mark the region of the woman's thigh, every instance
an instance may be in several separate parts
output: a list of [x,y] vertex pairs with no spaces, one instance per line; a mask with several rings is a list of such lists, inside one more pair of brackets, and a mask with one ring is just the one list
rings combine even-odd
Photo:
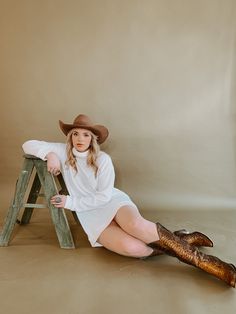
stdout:
[[98,242],[108,249],[121,255],[133,257],[144,257],[149,256],[152,252],[153,250],[140,240],[135,238],[128,234],[123,230],[118,225],[115,221],[112,221],[110,225],[102,232],[98,239]]
[[127,233],[132,236],[146,243],[150,243],[155,241],[159,239],[157,232],[156,224],[148,220],[143,217],[142,216],[137,208],[133,206],[122,206],[117,212],[117,213],[114,219],[119,226]]

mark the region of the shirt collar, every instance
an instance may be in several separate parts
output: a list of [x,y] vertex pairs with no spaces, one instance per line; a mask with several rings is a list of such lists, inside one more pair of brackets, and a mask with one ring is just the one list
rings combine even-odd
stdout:
[[72,151],[75,157],[79,157],[84,158],[88,156],[89,150],[84,151],[86,152],[81,152],[77,151],[73,146]]

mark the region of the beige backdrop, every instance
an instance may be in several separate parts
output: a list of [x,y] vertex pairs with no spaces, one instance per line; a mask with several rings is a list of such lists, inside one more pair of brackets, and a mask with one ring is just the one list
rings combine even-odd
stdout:
[[52,141],[65,141],[58,127],[58,119],[69,122],[79,113],[86,113],[99,123],[107,125],[110,130],[110,138],[102,148],[111,154],[117,171],[117,186],[127,192],[142,209],[177,208],[217,208],[224,209],[236,206],[236,176],[235,157],[236,153],[235,124],[236,77],[235,73],[236,59],[235,27],[236,13],[234,0],[56,0],[0,0],[0,87],[1,121],[0,125],[1,147],[0,179],[2,196],[8,187],[12,191],[22,163],[21,143],[30,138]]

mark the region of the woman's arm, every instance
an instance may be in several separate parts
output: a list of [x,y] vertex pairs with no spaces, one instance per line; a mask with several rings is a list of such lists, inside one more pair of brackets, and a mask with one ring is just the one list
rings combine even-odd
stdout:
[[47,154],[51,153],[52,152],[56,154],[60,159],[64,156],[66,148],[65,149],[65,144],[59,143],[55,143],[42,141],[34,140],[28,140],[30,141],[26,141],[22,146],[23,150],[26,154],[29,154],[37,157],[43,160],[47,160]]
[[59,175],[61,171],[60,159],[59,158],[56,153],[52,152],[51,152],[46,155],[47,165],[47,170],[54,175]]
[[[54,175],[59,175],[61,171],[61,161],[66,158],[65,157],[65,144],[57,143],[44,142],[44,141],[31,140],[26,142],[21,146],[26,154],[29,154],[37,157],[43,160],[47,161],[47,170]],[[66,196],[64,195],[54,195],[51,199],[51,203],[56,207],[60,207],[64,208],[64,207],[66,200]],[[58,196],[60,200],[60,202],[58,202],[58,201]]]
[[31,140],[26,142],[21,146],[26,154],[29,154],[37,157],[43,160],[47,160],[47,170],[51,173],[57,176],[60,172],[61,164],[61,160],[62,160],[65,153],[65,144],[57,143],[52,143],[43,141]]

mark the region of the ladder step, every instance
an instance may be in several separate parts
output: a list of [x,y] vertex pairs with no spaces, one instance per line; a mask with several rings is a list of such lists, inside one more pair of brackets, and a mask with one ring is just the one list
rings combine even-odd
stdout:
[[45,204],[35,204],[27,203],[22,206],[25,208],[46,208],[49,207]]

